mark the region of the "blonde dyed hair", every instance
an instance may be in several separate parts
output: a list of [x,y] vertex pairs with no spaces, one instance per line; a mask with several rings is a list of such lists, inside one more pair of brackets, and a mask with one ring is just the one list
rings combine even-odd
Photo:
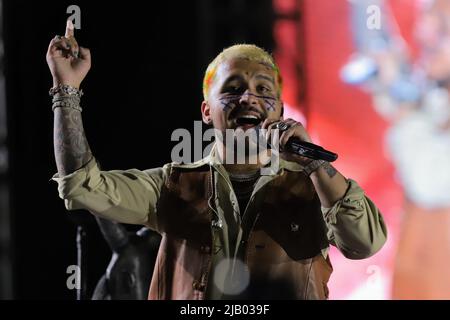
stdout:
[[241,58],[246,59],[264,64],[272,68],[275,72],[278,84],[278,97],[281,97],[282,80],[279,69],[270,53],[255,45],[251,44],[237,44],[224,49],[208,66],[204,75],[203,82],[203,95],[205,100],[207,100],[210,89],[215,77],[219,65],[224,62],[232,59]]

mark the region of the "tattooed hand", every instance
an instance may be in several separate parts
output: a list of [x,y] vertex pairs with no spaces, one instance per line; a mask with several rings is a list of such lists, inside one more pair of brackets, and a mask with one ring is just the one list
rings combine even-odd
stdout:
[[69,85],[78,88],[90,69],[91,65],[91,58],[89,49],[79,47],[74,36],[74,24],[68,19],[66,28],[65,37],[57,36],[51,40],[46,56],[47,62],[53,77],[53,85],[55,86],[59,84]]

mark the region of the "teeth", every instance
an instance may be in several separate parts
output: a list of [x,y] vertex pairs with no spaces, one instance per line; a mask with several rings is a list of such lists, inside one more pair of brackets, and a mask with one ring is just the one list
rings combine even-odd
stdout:
[[236,119],[236,123],[239,125],[246,125],[250,124],[251,125],[255,125],[259,124],[261,120],[257,117],[253,115],[242,115]]
[[242,118],[255,119],[259,119],[259,118],[253,115],[243,115],[239,117]]

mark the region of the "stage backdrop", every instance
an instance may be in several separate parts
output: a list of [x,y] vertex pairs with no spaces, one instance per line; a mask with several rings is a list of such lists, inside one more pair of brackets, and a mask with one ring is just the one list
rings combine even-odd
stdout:
[[[367,194],[378,206],[382,212],[388,227],[388,241],[381,251],[373,257],[365,260],[348,260],[333,247],[331,254],[331,259],[334,269],[329,285],[330,289],[330,299],[389,299],[391,295],[391,286],[394,258],[402,212],[403,198],[401,188],[395,180],[394,168],[389,160],[384,141],[388,125],[373,109],[371,97],[358,88],[346,85],[339,77],[340,70],[355,50],[351,34],[349,14],[349,2],[345,0],[306,0],[302,1],[288,0],[274,0],[275,9],[284,13],[298,9],[298,17],[291,21],[283,21],[275,25],[274,33],[278,49],[275,53],[281,65],[282,72],[286,79],[284,99],[287,106],[287,115],[304,120],[315,142],[338,153],[340,157],[335,163],[335,167],[347,177],[355,179],[365,189]],[[398,0],[387,2],[399,24],[403,36],[413,48],[412,37],[412,28],[415,12],[412,1]],[[292,56],[298,59],[297,68],[304,71],[293,73]]]

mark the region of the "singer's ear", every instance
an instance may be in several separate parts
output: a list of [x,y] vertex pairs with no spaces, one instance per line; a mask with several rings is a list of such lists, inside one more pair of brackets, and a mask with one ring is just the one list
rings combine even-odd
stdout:
[[211,111],[210,108],[209,104],[205,101],[203,101],[201,105],[201,109],[202,117],[203,122],[208,125],[211,124],[212,121],[210,111]]

